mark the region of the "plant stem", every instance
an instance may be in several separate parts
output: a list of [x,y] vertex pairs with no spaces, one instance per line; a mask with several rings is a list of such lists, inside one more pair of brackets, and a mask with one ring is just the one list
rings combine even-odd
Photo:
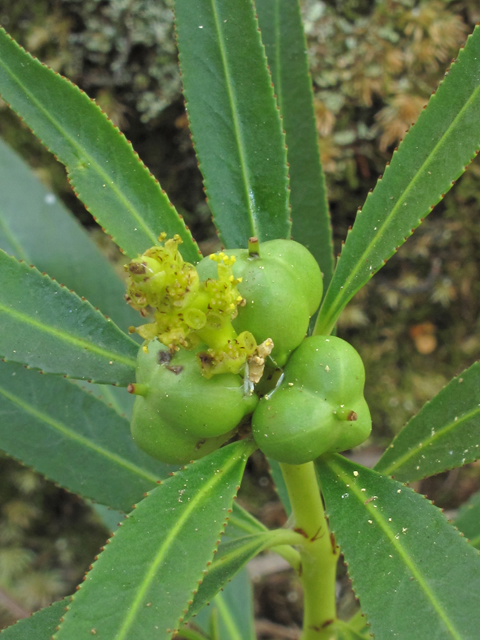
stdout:
[[280,464],[289,496],[295,520],[295,530],[303,535],[303,543],[299,548],[302,564],[301,580],[304,592],[304,622],[301,640],[335,640],[336,634],[334,623],[336,619],[335,590],[336,569],[338,557],[338,549],[332,534],[330,534],[326,520],[314,466],[311,462],[299,465]]

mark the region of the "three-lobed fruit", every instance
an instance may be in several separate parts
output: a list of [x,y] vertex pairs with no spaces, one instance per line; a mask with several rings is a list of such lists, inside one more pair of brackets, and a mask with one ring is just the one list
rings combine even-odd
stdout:
[[[237,333],[251,331],[258,345],[270,337],[275,345],[271,355],[278,366],[284,366],[290,354],[306,336],[310,318],[318,308],[321,299],[323,285],[321,272],[315,259],[304,246],[292,240],[277,239],[260,244],[257,253],[244,249],[229,250],[228,254],[236,258],[233,268],[234,277],[241,280],[237,288],[245,301],[244,305],[238,307],[238,316],[231,321]],[[216,277],[215,264],[207,258],[200,262],[197,268],[201,280]]]
[[366,440],[371,430],[371,417],[363,395],[365,373],[361,357],[350,344],[334,336],[312,336],[304,340],[291,356],[285,368],[285,375],[283,381],[271,396],[265,396],[259,403],[252,417],[253,434],[260,449],[268,456],[279,462],[293,464],[302,464],[313,460],[326,452],[336,452],[355,447]]
[[179,464],[202,457],[217,448],[230,437],[244,417],[253,412],[258,400],[256,395],[245,396],[242,377],[231,373],[220,374],[208,380],[202,374],[196,358],[196,351],[180,350],[173,354],[156,339],[148,344],[147,351],[141,348],[138,355],[136,383],[129,389],[136,395],[131,426],[132,436],[139,447],[154,457],[165,462]]

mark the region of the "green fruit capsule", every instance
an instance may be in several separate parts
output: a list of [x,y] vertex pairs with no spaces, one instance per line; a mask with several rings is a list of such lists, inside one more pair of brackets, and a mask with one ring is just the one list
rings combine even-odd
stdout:
[[245,416],[252,413],[258,401],[255,395],[245,396],[242,378],[235,374],[220,374],[209,380],[204,377],[198,364],[195,351],[180,350],[172,356],[168,349],[156,339],[148,344],[147,350],[140,349],[137,360],[137,382],[128,389],[137,395],[131,427],[133,438],[143,450],[162,461],[179,463],[198,458],[217,448],[228,439]]
[[[239,334],[245,331],[251,332],[258,345],[269,338],[273,340],[274,348],[271,355],[278,366],[283,366],[291,353],[305,337],[310,319],[320,304],[323,286],[321,272],[315,259],[304,246],[291,240],[273,240],[260,244],[252,238],[249,249],[237,249],[227,252],[237,260],[233,265],[233,275],[240,281],[237,287],[245,302],[238,307],[238,315],[231,321],[235,330]],[[201,280],[214,279],[216,275],[215,264],[207,258],[200,262],[197,268]]]
[[275,392],[261,400],[253,415],[252,422],[253,434],[260,449],[268,456],[282,463],[301,464],[314,460],[324,453],[341,451],[357,446],[367,439],[371,430],[371,419],[369,410],[363,395],[365,376],[362,360],[354,348],[339,338],[331,336],[314,336],[304,340],[291,356],[285,368],[284,380]]
[[132,438],[140,448],[151,456],[165,463],[180,465],[203,457],[216,450],[234,434],[234,429],[220,436],[209,438],[202,438],[194,435],[189,436],[177,430],[162,419],[161,412],[154,408],[143,397],[139,396],[135,399],[131,428]]

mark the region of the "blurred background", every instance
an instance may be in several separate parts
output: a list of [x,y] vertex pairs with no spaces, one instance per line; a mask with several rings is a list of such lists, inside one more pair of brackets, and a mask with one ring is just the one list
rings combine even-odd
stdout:
[[[329,0],[301,0],[314,91],[317,128],[331,206],[335,246],[337,253],[357,210],[380,175],[393,150],[418,115],[476,23],[480,21],[480,6],[476,0]],[[480,358],[480,166],[477,160],[392,260],[351,302],[339,321],[338,335],[352,342],[364,359],[367,372],[366,397],[372,412],[375,433],[358,454],[367,465],[413,415],[455,375]],[[84,89],[123,131],[185,219],[206,254],[220,248],[205,200],[184,111],[173,29],[172,0],[0,0],[0,24],[30,52]],[[101,519],[89,505],[8,458],[1,458],[0,463],[0,628],[73,591],[107,534]],[[0,135],[29,163],[39,178],[59,195],[121,271],[123,259],[71,191],[63,169],[0,100]],[[258,616],[281,625],[301,624],[301,592],[286,573],[276,573],[268,578],[257,577]],[[473,464],[422,482],[415,486],[442,508],[455,509],[480,487],[480,466]],[[270,527],[284,523],[263,457],[254,456],[243,492],[243,502]],[[263,637],[290,637],[267,626]],[[345,607],[351,601],[344,579]]]

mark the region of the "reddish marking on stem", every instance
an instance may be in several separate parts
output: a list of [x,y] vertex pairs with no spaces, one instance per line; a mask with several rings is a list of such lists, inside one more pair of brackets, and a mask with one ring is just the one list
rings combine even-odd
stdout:
[[311,537],[310,541],[313,542],[324,537],[325,533],[324,533],[321,535],[319,535],[322,527],[320,527],[316,532],[312,538]]
[[336,542],[335,537],[333,533],[330,533],[330,542],[332,547],[332,551],[335,555],[336,549]]

